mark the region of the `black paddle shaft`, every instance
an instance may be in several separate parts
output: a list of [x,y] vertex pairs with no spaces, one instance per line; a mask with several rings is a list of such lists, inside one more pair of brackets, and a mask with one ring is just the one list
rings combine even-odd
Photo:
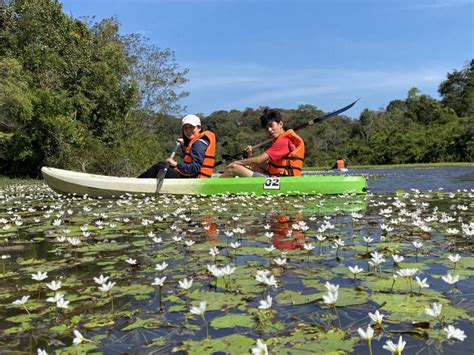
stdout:
[[[350,104],[340,109],[333,112],[322,115],[308,121],[292,129],[296,131],[303,129],[307,127],[323,121],[327,119],[338,115],[341,113],[346,111],[355,105],[359,99],[358,99]],[[214,167],[218,166],[230,160],[234,160],[240,158],[243,153],[239,153],[234,155],[228,156],[219,161],[214,164]],[[272,138],[252,146],[252,150],[259,147],[269,143],[273,141],[273,138]]]
[[[169,164],[170,163],[166,162],[165,167],[159,171],[156,177],[157,181],[156,193],[158,193],[161,189],[163,182],[169,168]],[[174,158],[179,147],[180,147],[180,143],[178,142],[177,142],[173,151],[170,157],[170,159]]]

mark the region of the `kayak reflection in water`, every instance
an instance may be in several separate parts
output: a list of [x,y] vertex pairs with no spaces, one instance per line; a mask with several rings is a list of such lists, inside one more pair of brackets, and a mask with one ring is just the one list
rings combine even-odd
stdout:
[[214,133],[210,131],[202,131],[200,118],[195,115],[187,115],[182,120],[182,138],[176,139],[181,145],[181,152],[184,160],[178,164],[173,158],[169,158],[164,162],[160,162],[154,165],[144,172],[137,178],[156,178],[160,170],[165,169],[167,163],[171,167],[166,173],[165,178],[207,178],[212,176],[213,168],[215,159],[216,141],[216,137]]
[[265,109],[260,119],[262,128],[264,128],[267,134],[274,139],[272,145],[263,153],[257,156],[252,157],[252,146],[246,147],[244,151],[250,158],[243,159],[233,162],[227,166],[224,172],[220,177],[222,178],[239,176],[240,177],[282,176],[297,176],[301,175],[304,157],[304,141],[291,129],[285,131],[283,127],[283,122],[279,111]]

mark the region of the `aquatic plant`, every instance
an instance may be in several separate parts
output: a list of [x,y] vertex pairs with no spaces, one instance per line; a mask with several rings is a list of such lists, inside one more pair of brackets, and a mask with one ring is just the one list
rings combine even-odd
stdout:
[[[386,346],[390,352],[406,351],[405,342],[411,351],[454,351],[471,342],[462,329],[470,331],[473,319],[462,300],[471,297],[466,290],[474,274],[471,237],[474,230],[471,208],[465,209],[474,195],[468,191],[451,194],[440,192],[405,192],[395,196],[371,194],[363,198],[348,194],[342,197],[322,196],[283,197],[275,196],[176,197],[172,196],[149,197],[125,195],[115,200],[95,199],[76,196],[59,196],[41,186],[32,188],[18,186],[13,190],[0,190],[0,238],[4,263],[0,277],[4,286],[0,292],[2,348],[15,351],[27,347],[30,336],[40,340],[35,346],[50,352],[139,352],[246,353],[255,348],[257,338],[262,344],[258,351],[293,352],[369,352]],[[392,343],[395,332],[402,332],[402,342]],[[412,241],[424,243],[417,251]],[[203,323],[190,321],[194,316],[201,318]],[[47,289],[46,302],[42,299],[43,288]]]

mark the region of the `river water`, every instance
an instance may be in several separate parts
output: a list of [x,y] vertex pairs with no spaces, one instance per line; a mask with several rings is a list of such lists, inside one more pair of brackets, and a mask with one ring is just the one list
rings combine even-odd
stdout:
[[421,191],[436,191],[441,189],[446,192],[455,192],[459,190],[470,189],[474,189],[474,166],[450,166],[448,167],[431,167],[409,168],[371,169],[350,169],[347,175],[363,175],[367,178],[369,191],[372,193],[392,193],[398,190],[403,190],[408,192],[412,189],[417,189]]
[[[456,167],[349,170],[348,175],[364,175],[367,179],[370,196],[255,196],[126,198],[118,200],[71,198],[56,195],[43,184],[18,185],[0,189],[0,257],[0,309],[0,353],[35,351],[40,347],[48,352],[81,353],[96,351],[108,354],[131,353],[199,353],[248,353],[259,338],[269,345],[271,353],[321,353],[335,351],[370,355],[371,351],[358,334],[358,327],[365,329],[371,321],[367,313],[378,311],[385,315],[383,328],[378,328],[372,342],[373,354],[389,353],[382,347],[388,340],[396,342],[401,334],[407,343],[404,354],[471,354],[474,347],[474,262],[472,242],[473,200],[474,166]],[[69,305],[65,310],[47,300],[56,294],[45,285],[53,280],[62,282],[60,291]],[[339,293],[334,308],[323,303],[327,282],[338,285]],[[430,284],[428,288],[418,287],[414,278],[392,278],[402,269],[413,270]],[[229,277],[210,278],[207,265],[236,268]],[[467,337],[464,341],[448,339],[443,328],[448,325],[461,329]],[[276,286],[266,287],[256,280],[257,271],[266,270],[277,282]],[[434,303],[442,304],[442,322],[426,314],[425,309]],[[100,274],[109,277],[114,284],[110,292],[103,292],[95,280]],[[202,299],[208,301],[205,317],[193,317],[189,306],[197,306]],[[272,297],[271,311],[265,314],[257,307],[268,296]],[[89,342],[73,346],[74,330],[79,330]],[[375,252],[385,257],[377,269],[369,265]],[[452,286],[441,278],[449,273],[459,276],[459,281]],[[47,279],[40,283],[31,277],[37,271],[48,272]],[[179,285],[185,278],[195,280],[188,291]],[[356,277],[348,271],[355,265],[364,270]],[[447,257],[459,253],[462,259],[454,264]],[[163,286],[156,287],[151,283],[166,275]],[[404,256],[403,262],[394,265],[393,254]],[[14,303],[29,296],[25,308]],[[159,272],[157,266],[164,262],[170,265]],[[217,248],[218,255],[211,255],[210,248]],[[399,189],[408,193],[394,195]],[[423,243],[415,249],[414,242]],[[313,248],[305,251],[305,244]]]

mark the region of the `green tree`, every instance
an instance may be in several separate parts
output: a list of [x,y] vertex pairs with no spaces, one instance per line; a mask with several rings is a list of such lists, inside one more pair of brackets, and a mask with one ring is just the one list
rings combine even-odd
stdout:
[[442,103],[446,106],[454,110],[459,117],[474,116],[474,59],[471,59],[470,64],[460,71],[455,70],[451,73],[447,73],[447,79],[440,84],[438,91],[442,98]]
[[180,105],[179,101],[190,94],[185,91],[178,92],[181,86],[187,82],[186,76],[188,69],[180,69],[180,67],[176,62],[174,52],[169,49],[162,50],[158,47],[148,43],[149,40],[137,34],[133,34],[124,37],[128,55],[131,58],[130,77],[138,83],[140,108],[146,112],[158,112],[162,114],[180,114],[184,108]]

